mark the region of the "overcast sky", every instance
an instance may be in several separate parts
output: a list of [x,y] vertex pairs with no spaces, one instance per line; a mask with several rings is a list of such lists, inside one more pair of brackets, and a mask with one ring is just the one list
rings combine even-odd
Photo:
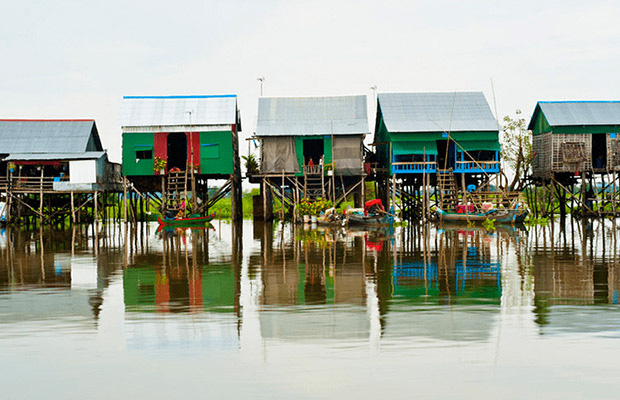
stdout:
[[[113,161],[120,161],[119,103],[123,95],[238,94],[243,123],[243,138],[254,132],[259,84],[256,77],[265,76],[265,96],[295,96],[372,94],[370,87],[376,84],[379,92],[451,91],[482,90],[495,113],[494,93],[500,118],[521,108],[528,118],[538,100],[599,100],[620,99],[620,1],[385,1],[336,0],[290,1],[93,1],[3,1],[0,7],[0,118],[95,118],[104,144]],[[248,152],[244,141],[241,150]]]

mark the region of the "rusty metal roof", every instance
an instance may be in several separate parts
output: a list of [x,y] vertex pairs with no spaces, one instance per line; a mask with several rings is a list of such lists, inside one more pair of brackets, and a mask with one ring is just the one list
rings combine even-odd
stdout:
[[267,97],[259,98],[258,113],[256,136],[266,136],[333,135],[361,135],[369,133],[366,95],[354,96],[306,97]]

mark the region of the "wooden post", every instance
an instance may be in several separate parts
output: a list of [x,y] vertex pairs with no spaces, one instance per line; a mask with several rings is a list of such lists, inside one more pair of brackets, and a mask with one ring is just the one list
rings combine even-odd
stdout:
[[462,203],[463,205],[467,204],[466,199],[466,193],[467,195],[466,188],[466,187],[465,172],[461,173],[462,195]]
[[282,170],[282,175],[281,194],[281,208],[280,217],[281,221],[284,221],[284,209],[285,205],[284,200],[284,178],[285,180],[284,174],[284,170]]
[[128,212],[127,193],[128,193],[127,188],[127,178],[123,176],[123,214],[124,222],[127,223],[128,221]]
[[164,214],[164,213],[166,210],[166,198],[165,181],[165,177],[163,174],[161,177],[161,207],[160,211],[163,216]]
[[393,208],[395,214],[396,212],[395,199],[396,181],[395,175],[393,172],[392,177],[392,189],[391,204],[391,208]]
[[267,205],[268,201],[267,200],[267,188],[266,177],[264,177],[262,181],[262,185],[261,190],[262,194],[263,206],[263,221],[267,221],[268,220]]
[[40,194],[39,215],[39,224],[40,228],[42,226],[43,218],[43,185],[44,169],[42,165],[41,167],[40,182],[39,194]]
[[74,197],[74,193],[72,190],[70,193],[71,217],[72,225],[74,225],[76,221],[75,220],[75,212]]
[[94,194],[94,219],[95,225],[98,221],[98,191],[95,191]]
[[231,189],[231,208],[233,221],[240,221],[243,219],[242,200],[242,190],[241,173],[237,127],[235,123],[232,126],[233,166],[233,173],[231,177],[232,182]]
[[585,216],[586,212],[586,206],[587,202],[586,195],[585,178],[583,170],[582,171],[580,175],[581,179],[581,193],[582,197],[581,206],[581,213],[582,217]]

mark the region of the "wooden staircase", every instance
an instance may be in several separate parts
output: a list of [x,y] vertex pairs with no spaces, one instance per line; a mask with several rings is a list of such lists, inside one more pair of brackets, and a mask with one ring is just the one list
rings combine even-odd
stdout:
[[304,197],[308,199],[325,198],[325,192],[323,168],[320,164],[316,166],[308,167],[304,167]]
[[458,202],[458,194],[455,177],[452,169],[438,169],[437,172],[438,199],[441,210],[446,211],[454,211]]
[[184,170],[180,172],[168,172],[167,179],[166,192],[164,196],[165,202],[165,210],[178,210],[180,207],[181,201],[187,197],[187,174]]

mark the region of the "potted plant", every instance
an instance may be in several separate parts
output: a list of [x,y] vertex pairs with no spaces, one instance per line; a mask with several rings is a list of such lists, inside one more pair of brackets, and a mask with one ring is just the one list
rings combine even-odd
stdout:
[[154,162],[154,171],[159,172],[160,175],[164,175],[167,164],[167,159],[159,157],[155,157]]
[[247,156],[242,156],[245,162],[246,173],[249,178],[252,175],[260,173],[259,172],[259,165],[254,154],[250,154]]

